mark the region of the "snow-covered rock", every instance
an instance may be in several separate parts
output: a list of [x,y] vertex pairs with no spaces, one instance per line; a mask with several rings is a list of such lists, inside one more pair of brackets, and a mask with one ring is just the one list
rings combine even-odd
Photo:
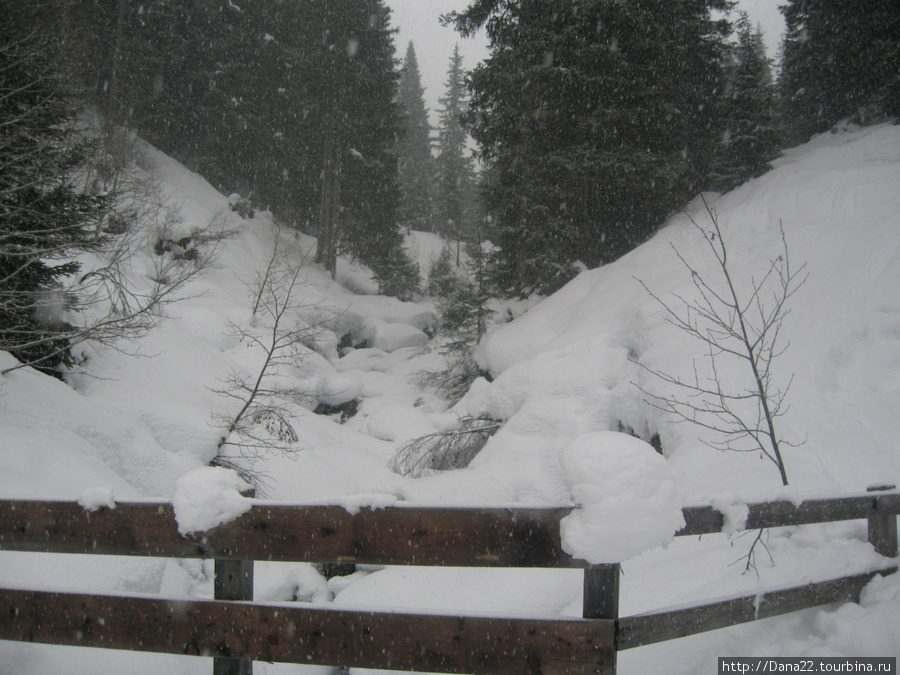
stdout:
[[392,352],[409,347],[420,347],[426,345],[429,340],[428,336],[421,330],[412,325],[404,323],[391,323],[370,317],[369,321],[374,333],[368,341],[372,347],[387,352]]

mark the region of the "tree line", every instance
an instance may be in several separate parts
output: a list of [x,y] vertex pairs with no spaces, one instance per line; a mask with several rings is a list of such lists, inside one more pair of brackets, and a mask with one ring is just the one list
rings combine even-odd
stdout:
[[[506,295],[554,291],[581,269],[611,262],[648,238],[665,217],[703,190],[727,190],[763,172],[783,147],[803,141],[845,119],[865,124],[896,116],[900,107],[900,16],[892,0],[788,0],[783,9],[787,27],[777,79],[760,31],[727,0],[473,0],[465,10],[444,18],[465,36],[484,28],[490,42],[490,57],[467,73],[457,50],[450,60],[436,134],[429,124],[414,48],[410,43],[402,63],[396,56],[388,6],[381,0],[39,0],[25,4],[0,0],[0,126],[0,239],[0,347],[53,366],[68,340],[60,329],[73,298],[58,293],[62,280],[78,273],[77,253],[100,246],[119,230],[124,213],[113,217],[116,183],[86,183],[84,162],[92,149],[79,138],[74,121],[85,106],[96,110],[110,130],[130,128],[228,193],[233,192],[318,238],[317,261],[334,274],[338,255],[350,255],[371,266],[385,293],[408,296],[418,284],[418,271],[403,251],[401,228],[435,231],[451,239],[495,244],[478,282]],[[479,173],[466,146],[469,133],[478,144]]]
[[704,190],[727,190],[763,172],[782,147],[799,143],[847,118],[862,124],[894,117],[900,112],[900,15],[894,0],[789,0],[782,8],[787,24],[780,77],[776,80],[760,31],[727,0],[473,0],[466,9],[447,17],[464,36],[485,29],[491,55],[469,75],[471,102],[464,117],[487,168],[483,199],[493,220],[494,278],[505,293],[551,292],[571,278],[582,264],[591,267],[611,262],[649,238],[664,218]]

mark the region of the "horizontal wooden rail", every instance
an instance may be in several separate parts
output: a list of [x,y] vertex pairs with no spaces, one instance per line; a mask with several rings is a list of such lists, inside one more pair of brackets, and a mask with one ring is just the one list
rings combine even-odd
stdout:
[[15,621],[0,621],[0,639],[201,656],[220,656],[279,662],[455,673],[519,675],[525,674],[614,673],[614,620],[506,618],[370,612],[340,609],[254,604],[219,601],[172,600],[142,597],[124,597],[0,589],[0,617],[16,617]]
[[339,506],[255,505],[239,518],[204,533],[184,537],[178,532],[174,512],[168,503],[124,502],[92,512],[73,502],[59,502],[0,500],[0,550],[242,560],[326,562],[442,566],[517,567],[584,567],[584,562],[574,560],[560,548],[559,520],[570,512],[571,508],[437,508],[401,507],[374,509],[364,508],[354,514]]
[[898,571],[896,566],[880,570],[796,587],[762,592],[757,594],[741,596],[690,607],[664,610],[622,618],[619,622],[617,649],[624,650],[674,639],[835,602],[858,602],[861,590],[876,576],[890,574]]
[[[0,500],[0,550],[193,558],[446,566],[580,568],[586,564],[561,550],[559,522],[573,507],[509,508],[461,508],[401,506],[375,509],[363,508],[354,514],[339,506],[306,506],[257,503],[241,517],[204,533],[185,537],[179,534],[172,505],[160,502],[119,502],[114,509],[86,510],[75,502],[20,500]],[[888,523],[900,510],[900,494],[894,492],[829,499],[808,500],[796,505],[788,501],[748,504],[749,515],[743,529],[751,529],[868,518],[876,514]],[[723,530],[724,516],[712,507],[684,507],[685,527],[676,534],[682,536],[715,533]]]
[[[748,503],[748,516],[743,529],[748,530],[860,519],[866,519],[873,510],[892,515],[900,514],[900,492],[874,493],[837,498],[825,498],[804,500],[798,504],[788,501]],[[686,525],[675,536],[688,536],[721,532],[724,525],[724,515],[711,506],[700,506],[683,508]]]
[[[447,508],[399,506],[350,512],[339,506],[309,506],[257,503],[235,520],[197,535],[181,536],[173,508],[166,502],[125,502],[90,512],[76,503],[0,499],[0,550],[216,559],[216,596],[231,601],[173,600],[0,589],[0,639],[209,656],[216,658],[215,673],[251,673],[253,660],[456,673],[615,673],[617,651],[829,603],[856,599],[874,574],[895,572],[897,567],[821,582],[619,619],[619,565],[590,566],[562,551],[558,523],[574,508]],[[282,606],[242,603],[252,597],[253,560],[452,566],[584,568],[584,619],[479,617],[357,611],[301,605]],[[880,492],[839,498],[748,504],[748,516],[740,530],[866,518],[869,540],[885,557],[897,556],[897,515],[900,511],[900,493]],[[713,507],[686,507],[682,536],[722,532],[726,517]]]

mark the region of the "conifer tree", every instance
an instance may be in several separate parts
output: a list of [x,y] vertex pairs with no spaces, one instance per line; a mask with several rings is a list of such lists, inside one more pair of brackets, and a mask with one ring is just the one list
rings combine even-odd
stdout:
[[574,275],[576,261],[592,266],[611,261],[646,239],[667,214],[701,189],[708,173],[718,131],[717,91],[721,89],[727,22],[713,19],[712,10],[727,10],[731,4],[725,0],[703,0],[687,3],[658,0],[632,0],[628,2],[529,0],[474,0],[466,11],[450,16],[464,35],[486,26],[492,55],[472,73],[471,130],[492,173],[486,206],[496,221],[500,268],[508,292],[553,291]]
[[400,75],[399,94],[400,113],[403,117],[403,132],[397,147],[398,164],[401,199],[398,216],[400,225],[411,230],[432,231],[432,186],[434,179],[434,163],[431,153],[431,129],[424,100],[424,90],[421,85],[420,73],[413,43],[409,41],[405,59]]
[[783,110],[790,143],[804,142],[813,134],[825,131],[847,117],[858,123],[868,123],[900,115],[900,14],[896,0],[856,0],[850,3],[839,0],[790,0],[781,7],[786,23],[780,84]]
[[75,255],[100,245],[94,230],[106,207],[107,198],[89,195],[78,185],[77,176],[87,156],[87,147],[77,140],[74,123],[78,109],[60,68],[62,3],[44,0],[22,4],[0,1],[0,167],[0,319],[0,348],[10,352],[21,361],[50,372],[69,361],[67,336],[72,328],[65,315],[78,299],[66,291],[62,282],[80,270]]
[[728,78],[724,93],[723,112],[723,135],[713,163],[710,186],[717,190],[727,191],[765,172],[769,163],[779,152],[780,132],[777,117],[776,91],[762,33],[759,28],[753,29],[746,14],[742,13],[737,25],[737,40],[728,69]]
[[438,140],[436,213],[435,218],[437,230],[446,237],[457,241],[470,240],[474,227],[473,218],[476,182],[472,159],[467,150],[468,134],[461,121],[467,105],[465,74],[462,65],[462,58],[456,44],[448,71],[445,95],[439,99],[441,106]]

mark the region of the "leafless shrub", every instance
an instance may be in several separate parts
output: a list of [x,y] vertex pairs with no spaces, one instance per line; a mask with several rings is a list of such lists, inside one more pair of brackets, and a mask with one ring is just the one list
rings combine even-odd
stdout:
[[[799,444],[784,439],[776,431],[776,421],[787,412],[786,399],[793,377],[782,387],[777,384],[774,375],[774,363],[788,346],[779,341],[784,320],[789,315],[788,301],[806,280],[805,264],[793,270],[783,227],[781,231],[782,253],[771,262],[761,278],[750,277],[750,294],[741,299],[729,264],[727,248],[714,210],[705,205],[713,229],[705,228],[692,219],[716,259],[721,278],[719,282],[710,282],[675,249],[675,253],[691,276],[696,293],[695,300],[673,294],[675,302],[663,300],[641,282],[651,297],[663,307],[670,323],[705,344],[711,375],[702,376],[695,362],[693,379],[686,379],[643,366],[655,377],[676,390],[674,394],[660,395],[642,389],[650,405],[717,434],[720,438],[706,442],[715,449],[742,452],[759,452],[777,466],[783,485],[789,484],[781,448]],[[723,380],[721,364],[726,359],[739,361],[752,377],[752,385],[746,388]]]
[[248,327],[231,323],[228,330],[261,356],[260,367],[252,374],[232,372],[217,393],[235,403],[233,412],[213,414],[213,423],[224,430],[217,447],[220,460],[226,447],[233,448],[242,459],[251,462],[270,452],[293,452],[300,439],[291,421],[298,407],[307,407],[315,402],[314,395],[297,387],[289,369],[302,361],[310,351],[309,344],[313,344],[335,315],[320,308],[308,305],[299,297],[301,264],[289,262],[287,253],[279,250],[279,234],[277,230],[272,254],[250,284],[253,317]]

